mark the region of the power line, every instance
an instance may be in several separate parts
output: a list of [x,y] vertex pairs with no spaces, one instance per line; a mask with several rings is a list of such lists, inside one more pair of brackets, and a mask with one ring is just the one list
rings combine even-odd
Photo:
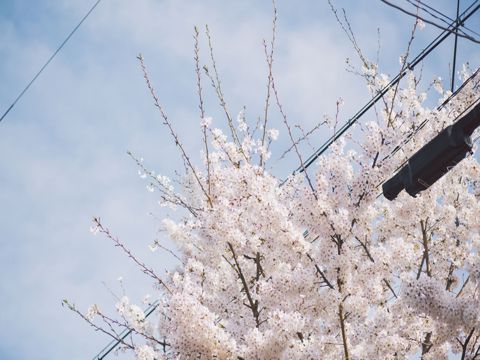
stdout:
[[20,99],[30,87],[49,64],[60,51],[69,40],[72,36],[77,30],[93,11],[102,0],[97,0],[95,3],[86,14],[69,34],[50,57],[46,62],[40,69],[32,79],[20,93],[9,107],[5,112],[0,119],[0,123],[4,119]]
[[[418,0],[406,0],[407,2],[413,6],[422,10],[433,17],[434,18],[439,20],[443,22],[448,25],[448,24],[447,20],[452,21],[454,20],[448,17],[448,16],[434,8]],[[437,15],[434,14],[436,13]],[[441,16],[436,16],[439,15]]]
[[456,20],[457,26],[457,27],[455,31],[454,50],[453,54],[452,71],[451,85],[451,89],[452,93],[454,91],[455,79],[456,62],[457,56],[457,50],[458,34],[459,14],[460,4],[460,0],[457,0]]
[[[434,18],[441,21],[447,25],[448,26],[450,20],[450,22],[454,21],[454,19],[423,2],[420,0],[406,0],[407,2],[413,6],[422,10]],[[464,24],[461,24],[461,27],[467,30],[476,35],[480,36],[480,34],[472,29],[468,27]],[[467,35],[463,30],[459,29],[463,34]],[[441,16],[439,16],[435,15],[435,13],[439,15]]]
[[[125,338],[131,334],[133,330],[129,328],[128,328],[118,335],[118,338],[114,339],[103,348],[92,360],[102,360],[121,343],[122,343]],[[144,311],[145,315],[145,319],[147,317],[159,306],[160,302],[158,300],[153,303]]]
[[479,0],[476,0],[460,15],[458,24],[456,20],[451,23],[448,28],[441,33],[425,48],[421,52],[411,63],[407,64],[406,68],[398,74],[367,103],[351,118],[340,128],[338,132],[333,135],[302,164],[293,172],[293,174],[300,173],[304,171],[315,162],[316,159],[321,155],[353,125],[371,108],[394,86],[406,75],[408,71],[413,69],[417,65],[449,36],[459,25],[467,20],[480,8]]
[[[418,20],[419,19],[438,28],[442,30],[452,31],[456,31],[454,29],[450,30],[450,29],[440,25],[423,17],[422,17],[417,13],[413,13],[395,4],[394,4],[387,0],[379,0],[382,2],[400,11],[417,19]],[[480,40],[477,39],[467,34],[465,34],[462,30],[462,33],[458,35],[473,42],[480,44]],[[458,30],[458,27],[455,29]]]
[[[437,9],[425,3],[420,0],[405,0],[414,6],[423,5],[425,8],[420,7],[422,8],[421,9],[427,12],[425,9],[426,8],[430,10],[439,15],[443,17],[448,20],[453,21],[453,19],[441,12]],[[435,16],[431,14],[433,13],[429,13],[430,15]],[[439,18],[437,17],[437,19],[441,19]]]

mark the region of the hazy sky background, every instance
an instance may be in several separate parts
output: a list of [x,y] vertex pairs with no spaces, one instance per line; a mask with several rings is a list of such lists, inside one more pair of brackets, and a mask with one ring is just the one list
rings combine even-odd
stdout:
[[[93,302],[112,314],[116,300],[110,292],[122,294],[117,278],[122,275],[125,289],[137,303],[147,294],[158,295],[147,278],[106,238],[90,235],[91,217],[97,216],[142,259],[160,273],[176,264],[170,255],[159,251],[152,254],[147,247],[158,237],[168,244],[158,231],[158,218],[165,216],[157,204],[158,196],[147,191],[134,163],[125,153],[130,150],[145,160],[146,167],[172,177],[175,170],[182,170],[179,156],[160,120],[145,86],[136,56],[142,53],[165,109],[178,131],[188,151],[196,162],[201,148],[193,56],[193,26],[210,26],[228,107],[235,116],[245,106],[248,121],[253,122],[262,114],[267,76],[262,44],[271,34],[272,7],[270,0],[103,0],[75,35],[0,125],[0,359],[90,359],[110,340],[105,335],[95,332],[77,316],[61,306],[61,300],[67,298],[84,311]],[[279,16],[274,72],[280,96],[290,119],[308,129],[321,121],[324,114],[334,114],[336,100],[341,96],[346,103],[341,115],[342,124],[369,99],[361,79],[344,70],[346,57],[359,65],[352,46],[336,22],[325,0],[277,0]],[[94,0],[0,0],[0,114],[4,112],[18,94],[93,4]],[[346,9],[359,44],[368,58],[375,59],[377,48],[377,28],[380,28],[380,70],[394,76],[399,69],[399,54],[404,53],[414,20],[376,0],[332,0],[336,7]],[[449,84],[453,40],[449,39],[425,61],[423,75],[427,82],[440,75]],[[282,179],[298,165],[293,157],[281,162],[275,161],[288,143],[278,115],[275,110],[272,114],[272,126],[280,129],[280,138],[271,162],[273,172]],[[474,69],[480,64],[479,46],[460,38],[458,64],[469,61]],[[415,55],[441,31],[428,25],[417,34],[411,53]],[[205,81],[207,114],[215,117],[213,126],[223,126],[224,120],[209,86]],[[452,17],[455,13],[453,0],[425,0]],[[324,128],[311,142],[318,147],[331,132]],[[467,24],[479,33],[480,11]],[[207,49],[202,39],[202,63],[208,63]],[[461,0],[462,9],[474,1]],[[397,0],[403,7],[409,4],[403,0]],[[305,157],[312,151],[304,146]]]

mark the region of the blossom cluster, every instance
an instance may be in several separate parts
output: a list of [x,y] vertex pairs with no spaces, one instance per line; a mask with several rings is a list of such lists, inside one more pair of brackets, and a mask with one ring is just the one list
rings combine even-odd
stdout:
[[[204,155],[204,171],[190,167],[177,194],[167,178],[141,171],[156,180],[163,201],[189,210],[181,220],[163,219],[161,226],[176,244],[182,265],[167,274],[155,325],[146,320],[144,312],[123,297],[117,306],[118,312],[138,334],[147,333],[162,341],[134,348],[138,358],[267,359],[355,359],[365,358],[390,359],[409,358],[420,351],[424,359],[446,359],[450,352],[480,351],[469,342],[479,326],[478,306],[480,205],[478,201],[480,168],[474,156],[466,158],[434,185],[414,199],[403,193],[392,203],[381,197],[381,185],[411,156],[477,100],[479,90],[476,76],[459,94],[437,109],[429,109],[424,104],[427,95],[417,90],[418,82],[413,72],[408,72],[405,88],[391,89],[383,98],[384,108],[375,119],[353,128],[349,136],[358,140],[354,146],[341,137],[305,174],[293,174],[283,183],[266,171],[264,163],[270,155],[269,144],[278,137],[278,130],[263,128],[264,135],[257,139],[250,133],[244,113],[240,114],[231,140],[206,117],[201,120],[201,128],[211,136],[210,151]],[[377,67],[368,65],[363,69],[371,92],[379,91],[389,78],[377,73]],[[433,83],[441,95],[440,104],[451,95],[440,86],[438,78]],[[305,177],[310,174],[314,180],[309,186]]]

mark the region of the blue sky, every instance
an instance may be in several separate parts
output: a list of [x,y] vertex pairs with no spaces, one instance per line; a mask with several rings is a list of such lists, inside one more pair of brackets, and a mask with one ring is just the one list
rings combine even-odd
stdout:
[[[200,146],[193,60],[193,25],[210,25],[227,103],[234,114],[246,106],[248,119],[253,122],[262,112],[266,80],[266,68],[261,41],[270,36],[272,10],[269,0],[195,0],[104,0],[0,125],[0,359],[83,359],[93,357],[110,339],[93,331],[72,313],[61,307],[61,300],[67,298],[85,310],[92,302],[113,313],[115,300],[108,289],[117,294],[123,293],[116,279],[122,275],[125,287],[134,301],[140,301],[146,293],[157,295],[149,282],[107,239],[92,236],[89,231],[92,216],[100,216],[105,224],[142,258],[161,273],[176,264],[167,254],[149,251],[148,246],[157,237],[168,243],[158,232],[158,218],[163,216],[155,195],[147,192],[134,164],[125,153],[129,150],[145,158],[145,164],[154,171],[171,176],[181,168],[178,154],[161,124],[143,81],[135,55],[142,52],[165,109],[178,129],[188,151],[197,162]],[[341,118],[346,121],[369,97],[360,79],[345,71],[344,58],[356,59],[352,47],[337,24],[325,1],[306,0],[301,2],[278,0],[279,20],[277,50],[274,69],[280,94],[289,118],[307,129],[322,119],[323,114],[333,114],[337,98],[342,97],[346,103]],[[0,113],[4,111],[94,2],[78,0],[0,0]],[[375,0],[333,0],[335,6],[346,9],[360,45],[368,57],[375,58],[378,27],[381,31],[380,69],[392,75],[399,69],[398,57],[405,49],[414,20]],[[429,80],[436,75],[448,79],[453,45],[450,39],[424,63],[424,77]],[[479,46],[460,39],[458,64],[469,61],[474,69],[480,64]],[[416,53],[440,32],[428,25],[415,39],[412,54]],[[219,126],[224,122],[215,99],[211,94],[206,97],[207,114],[214,116],[214,125]],[[274,173],[283,178],[297,165],[292,157],[282,162],[272,162]],[[428,1],[453,17],[453,1]],[[277,113],[272,119],[281,132],[277,151],[287,145]],[[329,134],[323,131],[312,140],[318,146]],[[478,13],[468,23],[480,33]],[[201,42],[203,62],[208,62],[205,42]],[[462,0],[463,7],[472,3]],[[306,146],[305,157],[311,153]]]

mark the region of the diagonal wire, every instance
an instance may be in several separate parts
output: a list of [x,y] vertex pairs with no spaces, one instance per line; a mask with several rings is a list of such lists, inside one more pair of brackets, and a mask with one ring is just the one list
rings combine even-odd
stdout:
[[450,17],[441,12],[437,9],[427,4],[426,4],[419,0],[404,0],[406,1],[412,5],[419,8],[429,14],[433,17],[444,22],[446,22],[446,20],[453,21]]
[[[416,7],[417,7],[434,18],[443,22],[444,24],[449,25],[449,22],[451,22],[455,20],[434,8],[425,3],[420,0],[406,0],[407,2]],[[479,33],[468,27],[464,24],[461,24],[462,27],[467,30],[476,35],[480,36],[480,33]],[[463,34],[468,35],[460,29],[459,29]]]
[[[112,351],[128,336],[132,333],[132,329],[126,329],[121,333],[120,333],[117,339],[114,339],[103,348],[92,360],[102,360]],[[157,308],[160,304],[158,300],[153,303],[144,311],[145,314],[145,318],[152,314]]]
[[[419,4],[420,4],[430,9],[438,14],[439,14],[446,18],[447,20],[451,21],[455,20],[453,19],[447,15],[446,15],[434,8],[425,3],[420,0],[417,0]],[[464,24],[462,24],[462,27],[466,29],[479,36],[480,36],[480,33],[479,33],[468,27]],[[410,2],[412,1],[410,0],[406,0]]]
[[[455,28],[451,30],[449,26],[447,28],[427,19],[426,19],[399,6],[387,0],[379,0],[382,2],[406,14],[414,17],[432,25],[442,30],[447,31],[455,32]],[[480,44],[480,40],[477,39],[469,35],[465,34],[462,32],[463,33],[458,33],[458,36],[460,36],[473,42]]]
[[32,79],[25,87],[20,93],[9,107],[1,117],[0,122],[3,120],[16,104],[25,93],[54,58],[60,51],[82,24],[94,10],[101,1],[102,0],[97,0],[94,4],[86,14],[68,35],[55,51],[40,69]]
[[[455,32],[453,58],[452,65],[451,90],[453,92],[454,90],[455,82],[456,62],[457,58],[458,38],[459,35],[458,30],[458,26]],[[456,19],[457,25],[459,22],[459,18],[460,0],[457,0]]]

